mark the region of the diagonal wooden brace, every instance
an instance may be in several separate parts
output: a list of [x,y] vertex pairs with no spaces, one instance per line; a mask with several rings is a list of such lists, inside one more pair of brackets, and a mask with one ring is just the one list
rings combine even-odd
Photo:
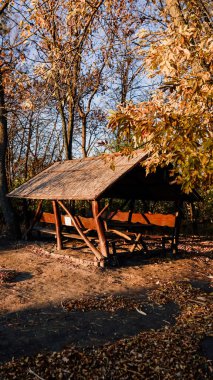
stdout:
[[66,207],[63,203],[63,202],[58,200],[57,202],[66,213],[71,219],[73,225],[76,229],[79,234],[85,242],[86,244],[91,250],[94,254],[98,260],[99,261],[103,261],[104,259],[104,258],[100,252],[89,240],[83,232],[79,224],[75,219],[75,218],[71,213]]

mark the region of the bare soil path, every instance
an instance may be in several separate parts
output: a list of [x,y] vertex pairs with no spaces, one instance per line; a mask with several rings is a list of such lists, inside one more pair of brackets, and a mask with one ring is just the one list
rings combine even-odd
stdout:
[[[164,291],[174,283],[190,285],[191,288],[200,290],[206,294],[212,294],[213,290],[212,284],[213,278],[212,251],[213,244],[209,241],[197,238],[192,240],[183,240],[180,246],[180,254],[176,257],[161,254],[156,256],[154,252],[147,256],[140,254],[134,257],[125,259],[120,267],[101,270],[94,267],[83,267],[62,259],[57,259],[42,253],[42,249],[32,244],[25,244],[21,242],[15,245],[0,240],[0,270],[13,270],[17,273],[11,281],[0,283],[0,362],[5,363],[14,358],[40,353],[60,351],[66,347],[73,345],[80,347],[97,347],[136,336],[144,331],[155,331],[175,325],[175,321],[181,313],[181,304],[170,296],[162,305],[156,299],[150,300],[149,295],[153,292]],[[211,355],[212,343],[211,339],[203,344],[207,356]]]

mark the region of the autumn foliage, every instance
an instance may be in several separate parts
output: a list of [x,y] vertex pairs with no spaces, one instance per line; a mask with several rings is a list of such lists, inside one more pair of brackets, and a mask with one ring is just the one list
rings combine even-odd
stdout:
[[[186,192],[200,185],[205,189],[210,185],[211,166],[212,80],[212,21],[211,8],[208,1],[165,0],[161,1],[129,0],[63,0],[0,0],[0,206],[4,221],[12,228],[15,224],[11,205],[6,196],[7,192],[35,175],[56,160],[69,159],[81,156],[95,155],[105,151],[123,150],[127,154],[140,147],[148,150],[150,154],[146,164],[147,173],[155,170],[157,166],[172,164],[171,178],[181,184]],[[110,109],[115,109],[118,103],[117,111],[111,115],[108,130],[107,119]]]
[[162,21],[161,26],[150,32],[146,28],[140,31],[140,53],[144,58],[148,76],[152,78],[161,78],[161,82],[149,101],[137,104],[131,103],[124,107],[119,105],[116,112],[111,115],[110,128],[119,130],[120,137],[126,141],[126,148],[131,150],[140,147],[146,148],[150,153],[150,159],[145,163],[147,172],[155,170],[158,165],[164,166],[172,162],[173,168],[171,175],[176,175],[176,181],[181,184],[186,192],[199,185],[210,186],[212,147],[212,102],[213,88],[212,76],[213,64],[212,60],[213,54],[212,21],[206,8],[205,12],[199,1],[181,2],[181,8],[176,5],[180,2],[167,0],[165,8],[161,9],[159,13]]

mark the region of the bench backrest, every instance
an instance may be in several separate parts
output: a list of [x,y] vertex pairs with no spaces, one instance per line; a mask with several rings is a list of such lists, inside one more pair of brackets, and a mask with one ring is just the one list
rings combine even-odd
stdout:
[[[96,229],[96,225],[94,219],[92,218],[88,218],[80,216],[78,216],[76,217],[80,224],[86,229]],[[55,224],[55,219],[54,214],[50,213],[43,212],[40,218],[39,222],[41,222],[51,224]],[[72,222],[70,217],[65,215],[61,215],[61,224],[65,226],[72,226]]]
[[[146,213],[138,213],[124,212],[119,210],[116,213],[112,211],[104,221],[110,221],[122,223],[127,223],[141,225],[153,225],[157,226],[175,228],[176,224],[178,213],[174,214],[164,214],[156,213],[158,214]],[[83,228],[87,229],[96,230],[96,224],[94,219],[80,216],[76,216],[77,219]],[[55,224],[55,219],[54,214],[50,213],[43,212],[40,219],[40,222],[52,224]],[[72,223],[70,217],[65,215],[61,215],[61,224],[67,226],[72,226]]]
[[108,217],[109,220],[117,222],[123,222],[135,224],[148,225],[152,225],[170,227],[172,228],[175,227],[178,214],[162,214],[158,213],[154,214],[150,213],[135,213],[118,211],[115,213],[111,213]]

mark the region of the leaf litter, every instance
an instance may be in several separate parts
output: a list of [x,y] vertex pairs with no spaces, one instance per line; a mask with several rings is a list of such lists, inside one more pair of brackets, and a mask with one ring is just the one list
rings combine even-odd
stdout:
[[[212,325],[213,316],[212,299],[212,293],[207,293],[199,289],[194,289],[188,281],[168,282],[150,292],[148,300],[161,306],[170,301],[176,302],[179,306],[181,311],[174,326],[168,324],[159,330],[144,331],[133,337],[119,340],[111,344],[106,344],[97,348],[79,348],[73,345],[59,352],[40,354],[33,357],[25,357],[5,363],[0,368],[0,378],[5,380],[16,379],[37,379],[41,378],[45,380],[56,379],[110,379],[114,380],[141,379],[165,380],[186,379],[196,380],[213,379],[213,362],[204,356],[201,350],[201,341],[207,336],[213,336]],[[122,297],[104,296],[70,301],[62,305],[69,312],[76,310],[88,311],[96,309],[114,311],[121,308],[137,308],[142,311],[143,304],[141,300]]]
[[[159,282],[158,287],[149,293],[149,302],[162,305],[172,301],[179,305],[180,313],[174,325],[168,323],[159,330],[144,331],[133,337],[122,339],[112,343],[97,347],[80,348],[74,345],[67,347],[59,352],[43,353],[10,361],[0,366],[0,379],[4,380],[17,379],[40,379],[44,380],[59,379],[102,379],[117,380],[134,379],[173,380],[177,379],[206,380],[213,379],[213,362],[204,355],[201,343],[206,338],[213,338],[212,322],[213,318],[213,310],[212,306],[213,292],[208,293],[198,288],[194,288],[184,276],[182,281]],[[128,310],[137,309],[143,311],[145,303],[137,298],[107,295],[94,297],[83,297],[79,299],[61,302],[61,306],[66,312],[96,310],[107,310],[113,312],[122,308]],[[208,256],[213,247],[209,242],[205,242],[205,247],[201,247],[199,241],[196,247],[194,238],[193,242],[188,241],[180,246],[185,253],[181,255],[187,258],[190,253],[194,254],[193,260],[195,264],[205,260],[206,264],[210,264],[211,260]],[[0,277],[0,284],[12,280],[16,273],[6,273]],[[212,281],[213,276],[208,270],[206,273],[199,273]],[[152,260],[156,263],[156,257]],[[200,268],[196,266],[196,271]]]
[[0,284],[2,284],[13,281],[16,276],[17,276],[17,272],[15,270],[11,270],[0,267]]

